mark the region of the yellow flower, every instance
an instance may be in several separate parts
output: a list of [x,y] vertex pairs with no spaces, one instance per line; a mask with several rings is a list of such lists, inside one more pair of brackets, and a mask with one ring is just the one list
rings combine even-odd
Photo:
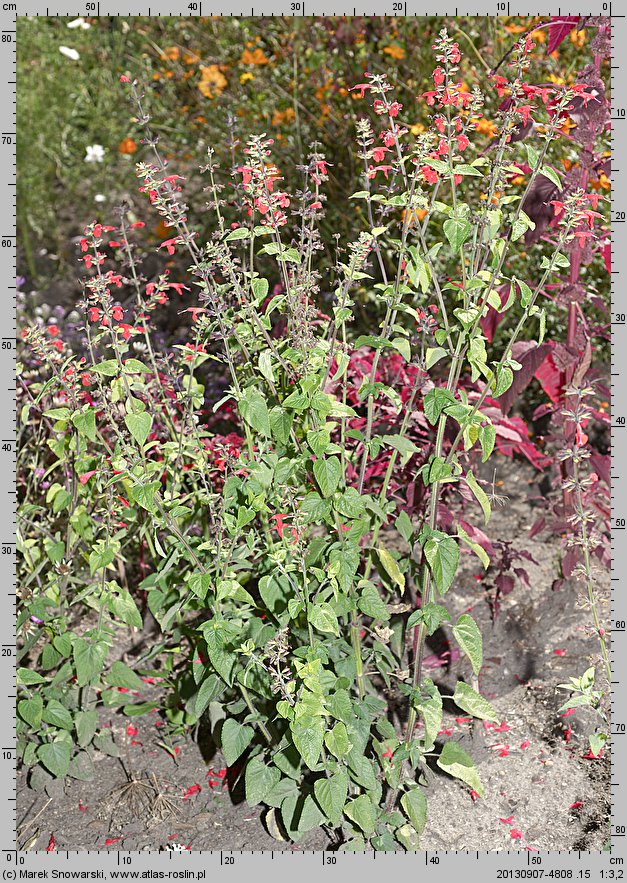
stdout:
[[241,84],[244,84],[249,81],[254,79],[255,78],[253,74],[249,72],[241,73],[239,78]]
[[254,50],[246,49],[243,52],[240,60],[242,64],[261,65],[269,64],[269,58],[266,56],[261,48],[255,48]]
[[511,181],[512,185],[519,186],[525,184],[526,180],[525,176],[523,175],[517,175]]
[[561,77],[551,73],[549,73],[547,79],[548,77],[548,80],[556,85],[564,85],[565,81],[564,81],[563,77]]
[[539,44],[544,44],[546,41],[546,32],[543,30],[535,30],[530,36],[533,41]]
[[411,125],[410,131],[412,135],[416,136],[420,134],[425,131],[425,127],[422,123],[418,123],[412,126]]
[[166,48],[167,49],[162,50],[162,56],[172,61],[177,61],[180,57],[180,52],[179,48],[175,46],[171,46]]
[[188,65],[192,65],[197,63],[200,61],[200,57],[194,53],[190,52],[184,53],[183,60],[184,64]]
[[228,84],[226,79],[216,64],[213,64],[207,67],[200,67],[201,79],[197,87],[205,97],[212,99],[219,96]]
[[511,34],[516,34],[524,32],[526,30],[526,26],[521,24],[507,24],[503,26],[507,32]]
[[573,29],[570,33],[570,41],[578,48],[582,48],[585,42],[586,38],[585,30],[575,30]]
[[387,54],[392,58],[396,60],[401,60],[405,58],[405,51],[402,47],[395,43],[393,43],[383,48],[383,52]]

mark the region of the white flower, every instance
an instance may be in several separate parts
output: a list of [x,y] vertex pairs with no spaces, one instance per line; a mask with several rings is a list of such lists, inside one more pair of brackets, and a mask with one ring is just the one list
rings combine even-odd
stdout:
[[60,46],[59,50],[62,54],[68,58],[75,61],[79,60],[80,56],[79,52],[72,48],[64,46]]
[[102,145],[97,144],[93,144],[86,147],[86,152],[85,161],[94,163],[95,162],[102,162],[104,158],[105,151]]
[[68,28],[73,29],[79,28],[83,30],[88,30],[91,26],[91,24],[81,17],[80,17],[68,23],[67,26]]
[[104,202],[106,200],[106,196],[102,194],[96,194],[94,198],[95,202],[100,203]]

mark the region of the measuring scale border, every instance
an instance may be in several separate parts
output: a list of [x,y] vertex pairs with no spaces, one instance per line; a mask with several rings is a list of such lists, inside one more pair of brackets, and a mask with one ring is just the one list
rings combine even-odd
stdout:
[[[627,156],[627,73],[621,60],[627,41],[627,23],[620,0],[565,8],[547,1],[539,11],[508,2],[478,3],[441,9],[412,0],[361,3],[359,7],[329,9],[324,0],[263,0],[252,7],[221,9],[207,0],[137,3],[130,7],[116,0],[49,6],[32,2],[0,2],[0,80],[8,85],[0,98],[3,114],[0,136],[0,189],[5,207],[0,222],[0,264],[8,291],[0,347],[0,364],[9,385],[0,384],[0,489],[0,633],[5,714],[0,719],[1,780],[6,798],[0,805],[0,866],[4,880],[49,879],[208,879],[208,875],[223,874],[238,880],[247,874],[270,875],[280,881],[296,873],[304,883],[318,879],[321,872],[330,879],[339,879],[347,872],[374,878],[380,871],[430,875],[433,879],[498,880],[624,880],[627,813],[624,778],[627,774],[627,708],[622,679],[627,677],[626,630],[627,598],[621,581],[627,581],[627,547],[620,532],[627,530],[627,446],[621,447],[620,429],[626,429],[627,393],[620,380],[627,367],[627,324],[620,277],[627,275],[627,171],[621,167]],[[16,258],[16,16],[78,17],[83,16],[149,17],[226,16],[232,17],[371,16],[524,16],[533,15],[604,15],[611,21],[613,48],[611,77],[612,99],[612,354],[611,377],[612,401],[612,646],[612,823],[610,848],[604,852],[507,850],[487,852],[471,850],[410,853],[350,853],[292,850],[256,851],[187,851],[183,852],[102,850],[92,851],[21,852],[16,850],[17,808],[15,766],[15,632],[11,622],[15,612],[16,567],[15,550],[16,451],[13,420],[15,412]]]

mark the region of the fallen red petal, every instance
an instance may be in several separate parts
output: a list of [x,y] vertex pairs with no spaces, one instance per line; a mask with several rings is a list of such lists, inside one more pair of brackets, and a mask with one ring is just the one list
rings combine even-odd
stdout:
[[571,805],[570,804],[569,809],[578,809],[584,806],[584,805],[583,801],[576,801]]
[[506,817],[499,817],[499,821],[502,823],[510,825],[510,826],[513,825],[513,818],[514,820],[513,814],[512,816]]
[[516,829],[512,829],[510,833],[511,838],[514,839],[522,839],[524,834],[520,831]]

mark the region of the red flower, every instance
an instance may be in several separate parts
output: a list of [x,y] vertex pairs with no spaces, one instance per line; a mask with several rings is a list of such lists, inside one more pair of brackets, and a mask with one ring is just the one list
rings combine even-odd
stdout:
[[365,91],[372,89],[372,85],[367,83],[361,83],[363,84],[358,84],[352,87],[350,87],[349,91],[360,90],[360,98],[364,98]]
[[380,163],[384,161],[386,153],[390,151],[385,147],[377,147],[372,150],[372,158],[375,162]]
[[54,337],[58,335],[59,333],[59,329],[57,325],[56,324],[52,324],[47,326],[47,330],[50,335]]
[[115,306],[112,311],[112,315],[115,320],[118,321],[122,320],[123,316],[124,316],[124,312],[121,306]]
[[131,81],[129,77],[125,75],[121,75],[119,78],[119,82],[122,83],[130,83]]
[[165,247],[169,255],[174,255],[175,251],[174,245],[179,243],[178,236],[170,239],[163,241],[159,247],[159,249]]
[[88,482],[90,478],[98,472],[98,470],[92,470],[87,472],[80,475],[79,480],[82,485],[84,485]]
[[468,137],[464,134],[460,134],[457,139],[457,146],[461,153],[468,147],[470,143]]
[[138,731],[133,725],[129,724],[127,727],[126,732],[128,736],[130,736],[134,737],[138,735]]
[[586,445],[588,441],[588,437],[579,423],[576,428],[576,442],[578,446],[582,446]]
[[276,522],[276,529],[278,533],[280,538],[282,539],[285,526],[285,519],[288,517],[288,513],[279,513],[271,516],[270,520]]
[[95,307],[88,308],[88,314],[90,321],[95,322],[99,320],[101,315],[99,309]]
[[201,792],[201,786],[198,784],[194,784],[188,788],[183,798],[184,801],[188,799],[192,796]]

